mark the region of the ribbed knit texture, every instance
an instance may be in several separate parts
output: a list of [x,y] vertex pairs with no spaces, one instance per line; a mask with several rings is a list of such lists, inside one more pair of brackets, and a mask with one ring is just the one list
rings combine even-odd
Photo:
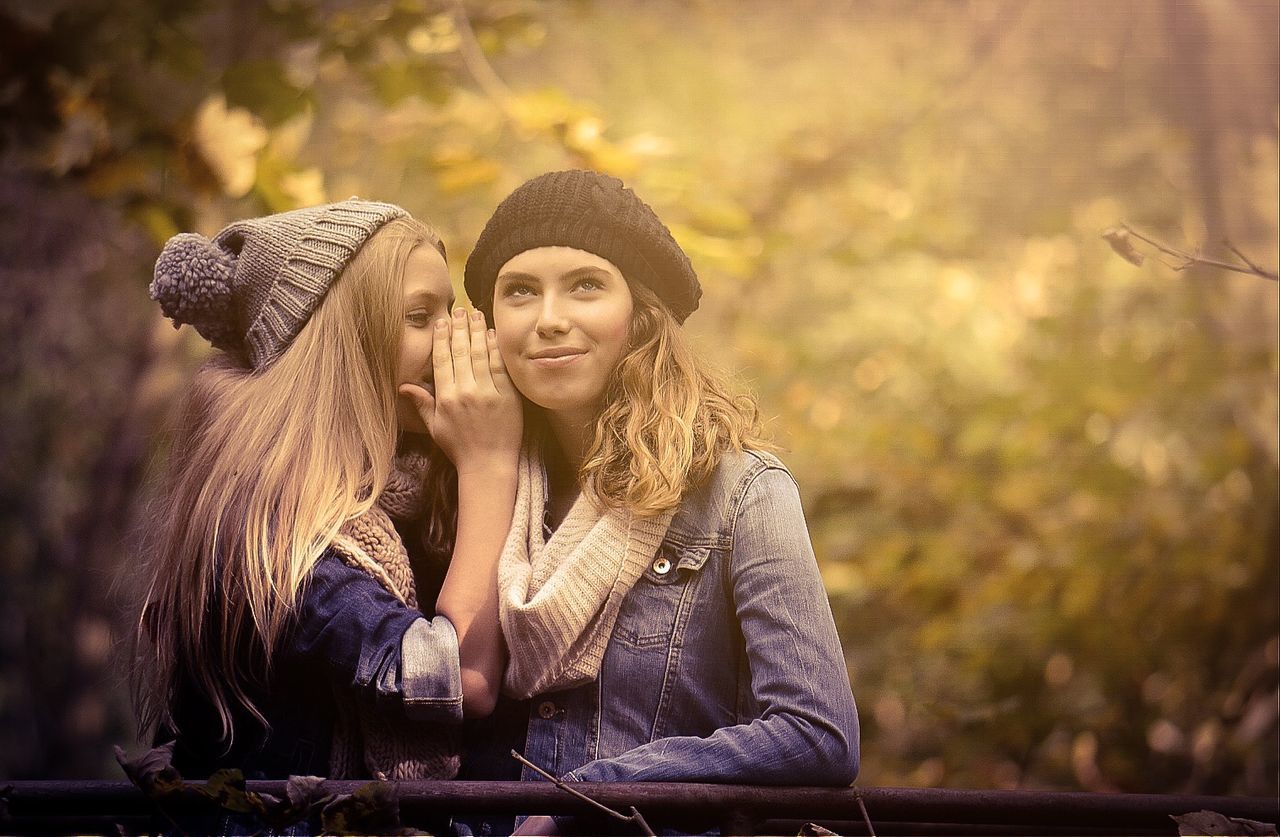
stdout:
[[465,269],[465,289],[473,304],[492,321],[494,285],[501,267],[519,253],[542,246],[568,246],[593,253],[612,262],[629,282],[639,282],[652,290],[681,323],[697,308],[702,291],[691,261],[653,210],[619,179],[592,171],[569,170],[546,173],[523,184],[499,204],[477,241]]
[[[365,776],[391,780],[452,779],[459,769],[461,742],[456,727],[408,721],[368,703],[339,702],[346,711],[334,731],[330,760],[330,778],[357,778]],[[407,607],[418,609],[413,569],[404,545],[391,519],[414,520],[423,515],[423,478],[427,465],[426,458],[415,453],[399,456],[387,486],[376,505],[365,514],[344,524],[331,545],[347,564],[367,572]]]
[[188,322],[217,348],[243,355],[256,370],[269,363],[285,349],[317,307],[324,294],[371,235],[386,222],[408,214],[398,206],[352,198],[345,201],[236,222],[223,229],[213,240],[188,232],[171,237],[158,257],[149,291],[176,326]]
[[595,681],[624,597],[650,564],[668,530],[673,511],[654,518],[638,518],[626,509],[599,509],[589,497],[580,495],[549,540],[544,540],[542,525],[546,498],[545,468],[537,453],[526,449],[519,459],[517,494],[512,526],[498,565],[499,616],[510,654],[503,688],[511,697],[524,698]]

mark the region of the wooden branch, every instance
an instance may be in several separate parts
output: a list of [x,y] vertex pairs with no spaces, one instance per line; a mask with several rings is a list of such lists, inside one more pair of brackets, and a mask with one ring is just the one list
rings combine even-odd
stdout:
[[856,788],[854,788],[859,809],[868,831],[869,837],[877,837],[877,836],[868,813],[860,791]]
[[476,36],[468,15],[461,0],[454,0],[454,22],[459,35],[459,51],[467,69],[485,95],[494,102],[509,120],[515,121],[515,115],[511,103],[513,95],[510,89],[497,73],[485,56]]
[[1280,276],[1276,272],[1262,268],[1247,257],[1229,242],[1225,242],[1227,247],[1246,264],[1241,265],[1201,256],[1178,249],[1142,233],[1123,222],[1117,227],[1109,228],[1101,234],[1117,254],[1136,265],[1141,265],[1144,257],[1132,244],[1131,239],[1136,239],[1155,248],[1159,253],[1178,259],[1176,263],[1160,260],[1175,271],[1182,271],[1194,265],[1202,265],[1255,276],[1272,281],[1280,281]]
[[559,779],[531,762],[514,749],[509,752],[513,758],[534,771],[542,777],[550,781],[558,788],[589,804],[604,813],[620,821],[631,823],[639,827],[647,837],[657,837],[635,806],[630,806],[631,815],[625,815],[600,803],[571,787]]

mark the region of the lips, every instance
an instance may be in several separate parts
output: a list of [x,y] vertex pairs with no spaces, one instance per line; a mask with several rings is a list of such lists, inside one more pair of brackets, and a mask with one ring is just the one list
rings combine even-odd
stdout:
[[586,349],[568,346],[556,346],[537,350],[527,355],[530,363],[536,368],[547,370],[554,370],[569,367],[587,354]]
[[585,349],[567,346],[559,346],[555,347],[551,347],[530,353],[529,357],[534,360],[551,359],[555,359],[585,354]]

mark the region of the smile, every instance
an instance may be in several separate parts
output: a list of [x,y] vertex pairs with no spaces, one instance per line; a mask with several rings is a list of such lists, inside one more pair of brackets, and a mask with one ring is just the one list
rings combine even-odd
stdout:
[[529,360],[534,366],[544,369],[558,369],[570,366],[586,355],[586,350],[560,348],[541,351],[529,356]]
[[543,348],[529,354],[528,359],[535,367],[543,369],[559,369],[570,366],[586,354],[586,349],[579,347],[562,345]]

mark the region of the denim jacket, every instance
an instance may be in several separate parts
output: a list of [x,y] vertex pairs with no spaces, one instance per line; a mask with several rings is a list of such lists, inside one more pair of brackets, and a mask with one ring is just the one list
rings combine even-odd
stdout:
[[328,551],[309,574],[288,633],[278,650],[269,678],[252,686],[249,694],[270,725],[268,730],[241,708],[233,707],[235,737],[228,752],[218,738],[220,725],[216,711],[193,683],[179,686],[173,708],[179,731],[173,762],[185,778],[201,778],[222,767],[240,767],[247,778],[281,778],[291,775],[328,775],[333,730],[343,702],[371,704],[386,712],[402,714],[415,721],[462,723],[462,697],[457,635],[452,625],[443,615],[429,619],[401,603],[368,574],[345,564]]
[[[624,600],[596,682],[530,700],[524,755],[542,768],[573,781],[691,781],[785,785],[849,785],[860,766],[858,721],[843,653],[809,539],[796,483],[779,459],[765,453],[727,454],[710,479],[681,502],[663,543],[647,571]],[[537,777],[526,767],[522,779]]]

